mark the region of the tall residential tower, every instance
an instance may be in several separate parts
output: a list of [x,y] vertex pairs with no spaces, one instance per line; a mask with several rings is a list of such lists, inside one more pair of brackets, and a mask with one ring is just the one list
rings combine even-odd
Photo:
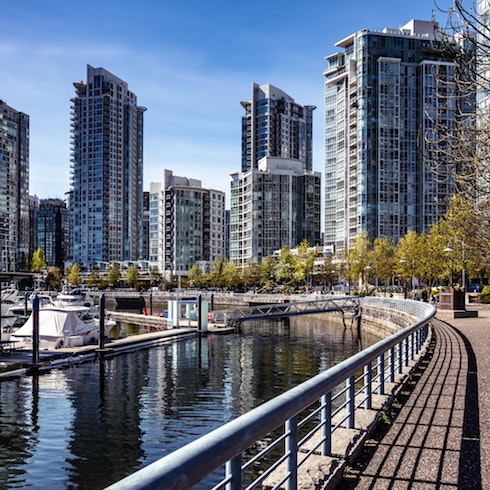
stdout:
[[320,244],[320,194],[321,178],[320,173],[312,171],[312,117],[315,107],[301,105],[283,91],[269,84],[261,85],[252,83],[252,100],[241,103],[246,112],[242,118],[242,171],[232,174],[230,224],[230,259],[240,267],[259,262],[268,255],[285,246],[294,247],[306,239],[312,246]]
[[29,270],[29,134],[29,116],[10,107],[4,101],[0,100],[0,271],[24,271]]
[[71,217],[71,259],[82,268],[90,269],[98,262],[136,260],[140,258],[140,237],[143,207],[143,115],[145,108],[137,106],[137,96],[128,89],[128,84],[104,69],[87,65],[87,81],[74,83],[76,95],[72,100],[72,173],[70,203]]
[[149,210],[150,215],[149,230],[149,254],[150,264],[157,267],[160,272],[169,280],[186,275],[192,266],[197,265],[207,272],[216,258],[225,258],[225,196],[224,192],[211,189],[202,188],[199,180],[176,176],[169,170],[165,170],[163,182],[154,182],[150,183]]
[[445,213],[452,193],[452,182],[448,171],[441,170],[437,175],[430,170],[430,164],[435,155],[431,144],[444,138],[437,132],[454,122],[457,96],[456,66],[436,39],[432,22],[412,20],[400,29],[384,29],[380,31],[361,30],[338,42],[339,51],[327,57],[328,67],[324,74],[325,84],[325,244],[335,244],[338,250],[344,248],[361,232],[367,232],[370,238],[387,237],[396,242],[409,231],[424,232]]

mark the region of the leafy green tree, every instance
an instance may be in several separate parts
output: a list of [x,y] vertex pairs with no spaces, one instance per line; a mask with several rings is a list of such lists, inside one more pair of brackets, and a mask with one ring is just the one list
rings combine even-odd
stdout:
[[304,240],[297,248],[297,254],[294,266],[295,270],[294,277],[294,283],[299,284],[307,284],[311,276],[314,267],[315,259],[317,255],[315,250],[311,248],[307,240]]
[[223,271],[225,263],[222,257],[217,257],[213,262],[211,270],[209,274],[209,279],[212,287],[218,288],[222,288],[225,286],[223,276]]
[[296,259],[291,250],[289,246],[283,246],[280,252],[279,257],[278,263],[276,269],[276,279],[278,283],[285,285],[293,285],[295,281],[296,265]]
[[121,272],[116,262],[113,262],[111,265],[107,275],[107,281],[111,288],[116,287],[119,282],[121,278]]
[[130,287],[135,288],[137,287],[139,282],[140,282],[140,276],[139,271],[137,267],[133,265],[129,267],[126,271],[124,282],[130,286]]
[[250,289],[254,289],[260,287],[261,281],[261,263],[249,263],[243,270],[241,275],[242,277],[242,283],[245,288]]
[[48,269],[48,273],[46,279],[46,284],[50,289],[54,289],[56,290],[60,288],[62,281],[63,277],[63,273],[61,269],[57,266],[53,266]]
[[68,270],[67,275],[67,279],[68,283],[74,286],[79,286],[82,282],[82,277],[80,268],[78,264],[77,263],[73,263],[71,267]]
[[395,255],[396,245],[387,237],[377,237],[373,243],[373,248],[369,255],[370,278],[371,276],[386,286],[391,282],[395,268]]
[[447,235],[440,223],[436,223],[431,228],[429,232],[420,236],[420,255],[418,261],[417,273],[422,281],[431,288],[440,283],[445,283],[449,278],[451,273],[450,268],[450,259],[444,251],[447,245]]
[[403,280],[406,286],[410,283],[410,285],[413,289],[414,285],[414,277],[420,277],[420,273],[422,246],[422,242],[416,231],[408,231],[405,236],[400,239],[395,255],[396,261],[396,271]]
[[31,271],[35,272],[39,272],[45,269],[46,269],[46,262],[44,253],[41,248],[38,248],[33,254],[31,262]]
[[334,284],[339,275],[338,271],[338,267],[334,263],[333,258],[330,254],[324,257],[324,258],[320,268],[315,274],[315,284],[322,284],[326,288],[333,289]]
[[241,279],[239,271],[236,266],[236,264],[232,261],[228,261],[223,268],[223,272],[222,273],[223,277],[223,281],[226,288],[235,291],[241,287]]
[[89,274],[89,275],[87,279],[87,286],[91,288],[99,287],[101,281],[101,277],[99,271],[97,270],[92,270]]
[[160,272],[157,267],[153,266],[152,265],[149,269],[150,277],[150,286],[154,287],[158,287],[161,283],[163,278],[161,273]]
[[275,284],[275,278],[276,264],[272,256],[269,253],[262,261],[260,265],[260,285],[263,291],[271,291]]
[[460,195],[454,195],[450,202],[448,211],[444,217],[439,221],[440,227],[446,237],[446,242],[442,248],[449,246],[454,249],[453,260],[458,256],[460,266],[462,266],[462,248],[464,242],[465,248],[465,267],[469,276],[480,277],[486,275],[486,271],[490,266],[490,258],[488,252],[490,244],[486,239],[485,223],[485,219],[482,219],[482,212],[477,212],[475,208],[476,204],[471,202],[467,199]]
[[200,288],[204,287],[205,282],[205,278],[203,273],[200,267],[196,264],[191,266],[188,272],[187,280],[189,288]]
[[349,268],[348,273],[350,281],[355,282],[358,280],[362,283],[365,281],[366,269],[368,267],[370,259],[370,243],[368,234],[366,232],[362,232],[357,235],[348,251],[348,256]]

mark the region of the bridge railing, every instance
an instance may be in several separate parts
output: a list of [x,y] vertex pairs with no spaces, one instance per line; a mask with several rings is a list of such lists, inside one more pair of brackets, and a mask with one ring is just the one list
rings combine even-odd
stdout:
[[395,383],[403,371],[418,358],[429,331],[428,323],[436,311],[433,306],[423,302],[375,298],[363,298],[360,305],[406,313],[409,318],[408,326],[275,398],[263,404],[112,485],[110,489],[189,489],[211,475],[215,490],[222,488],[227,490],[260,487],[297,489],[299,476],[315,458],[330,456],[340,430],[356,428],[357,423],[373,406],[373,400],[376,395],[387,395],[391,383]]
[[309,299],[276,303],[263,303],[252,306],[244,306],[231,309],[221,310],[216,310],[211,313],[212,320],[217,323],[232,324],[247,319],[255,319],[309,314],[333,311],[344,312],[348,310],[358,310],[361,302],[357,296],[338,296],[340,297],[331,296],[324,298]]

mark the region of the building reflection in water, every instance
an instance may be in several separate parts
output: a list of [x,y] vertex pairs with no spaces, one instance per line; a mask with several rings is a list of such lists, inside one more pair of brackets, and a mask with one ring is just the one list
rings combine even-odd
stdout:
[[[323,314],[292,319],[243,323],[241,334],[202,337],[183,340],[148,349],[116,356],[105,360],[79,365],[37,376],[0,381],[0,487],[8,488],[31,486],[36,489],[81,488],[94,489],[103,488],[288,389],[358,351],[360,342],[356,331],[346,331],[339,322],[330,323]],[[378,339],[363,338],[363,344],[367,345]]]

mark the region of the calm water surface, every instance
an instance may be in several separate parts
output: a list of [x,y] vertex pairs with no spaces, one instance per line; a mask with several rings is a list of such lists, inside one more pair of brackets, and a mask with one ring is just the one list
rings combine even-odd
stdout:
[[[0,381],[0,488],[71,489],[100,489],[116,481],[320,372],[377,340],[372,338],[358,339],[355,330],[329,324],[327,316],[317,315],[281,320],[244,323],[241,335],[219,335],[179,341],[162,346],[117,356],[111,359],[52,371],[40,376]],[[211,482],[201,483],[200,488],[210,488]]]

